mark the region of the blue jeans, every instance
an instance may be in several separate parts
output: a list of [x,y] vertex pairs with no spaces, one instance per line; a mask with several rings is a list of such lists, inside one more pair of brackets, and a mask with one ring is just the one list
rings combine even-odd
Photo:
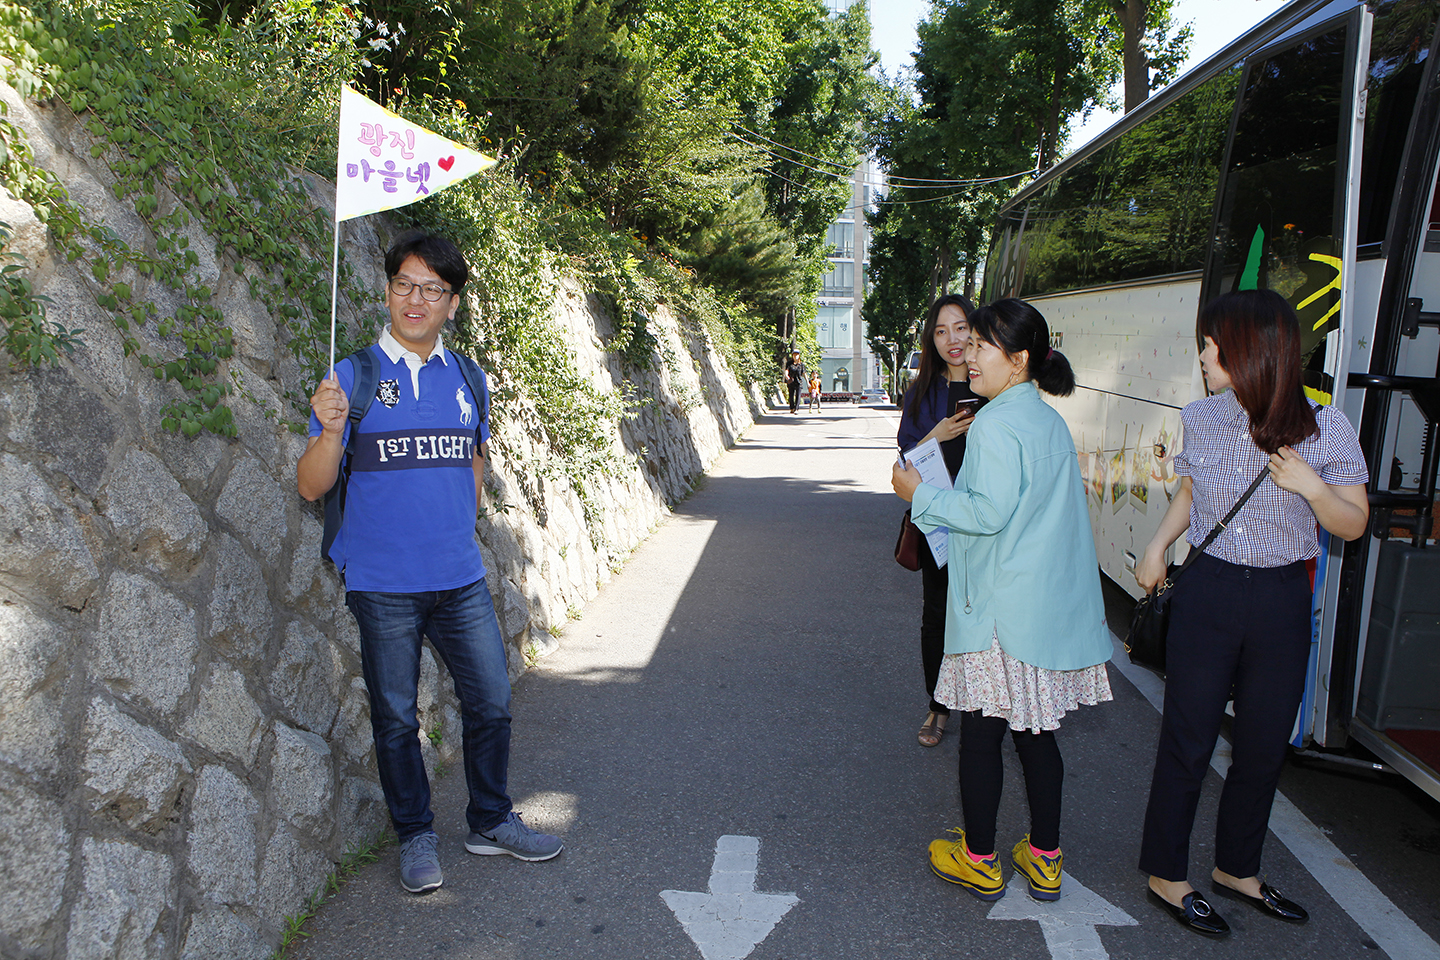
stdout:
[[464,768],[470,798],[466,813],[470,830],[483,833],[504,820],[511,810],[507,782],[511,716],[506,654],[485,578],[452,590],[415,593],[347,592],[346,601],[359,626],[363,674],[369,695],[371,719],[379,775],[394,829],[402,842],[432,829],[430,790],[418,737],[417,698],[422,637],[428,637],[452,676],[462,715]]

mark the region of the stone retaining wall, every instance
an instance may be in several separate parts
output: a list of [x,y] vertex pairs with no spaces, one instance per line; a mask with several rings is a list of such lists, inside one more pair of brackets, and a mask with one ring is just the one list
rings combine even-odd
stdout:
[[[234,406],[240,437],[184,439],[160,430],[160,407],[175,394],[124,352],[86,274],[56,256],[32,210],[0,191],[0,213],[52,318],[84,330],[82,347],[55,368],[0,372],[0,873],[9,883],[0,905],[0,956],[60,958],[259,958],[276,948],[286,915],[295,914],[351,844],[369,839],[387,823],[374,768],[355,628],[334,571],[319,561],[320,513],[294,491],[294,467],[305,443],[266,414],[283,408],[284,389],[310,391],[279,339],[284,330],[248,293],[245,265],[222,261],[198,228],[190,240],[237,336]],[[553,641],[548,629],[580,607],[716,457],[752,422],[759,398],[740,388],[701,330],[661,311],[650,325],[671,360],[641,376],[604,350],[610,320],[577,285],[561,283],[553,314],[585,373],[608,386],[627,376],[651,402],[618,429],[613,444],[628,464],[621,478],[596,480],[590,492],[603,509],[593,530],[575,491],[530,469],[540,455],[523,412],[494,426],[499,442],[479,537],[514,677]],[[56,173],[90,216],[141,246],[146,230],[129,208],[112,202],[109,171],[91,161],[84,129],[0,86],[10,117],[28,134],[38,162]],[[442,668],[427,652],[421,684],[422,744],[431,762],[458,754],[460,723]],[[362,282],[380,290],[382,240],[365,223],[346,226],[347,257]],[[143,297],[174,309],[171,295],[137,275],[123,278]],[[163,349],[152,328],[135,331],[149,350]]]

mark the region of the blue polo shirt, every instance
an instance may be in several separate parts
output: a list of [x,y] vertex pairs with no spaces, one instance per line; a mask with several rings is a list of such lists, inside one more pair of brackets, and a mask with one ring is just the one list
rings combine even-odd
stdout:
[[[488,440],[488,387],[482,386],[482,397],[474,397],[462,373],[439,342],[427,361],[401,347],[386,327],[376,352],[380,367],[376,396],[359,424],[342,525],[329,556],[343,572],[347,590],[412,593],[454,589],[486,576],[475,535],[477,515],[473,461],[478,445]],[[341,361],[335,375],[348,397],[354,384],[354,364]],[[318,437],[322,428],[312,412],[309,435]]]

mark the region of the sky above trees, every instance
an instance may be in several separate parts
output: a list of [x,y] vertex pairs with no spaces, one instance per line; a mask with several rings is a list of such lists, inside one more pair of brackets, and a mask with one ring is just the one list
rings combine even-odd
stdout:
[[[1176,0],[1172,17],[1178,24],[1193,23],[1193,36],[1190,51],[1181,72],[1204,60],[1251,27],[1283,7],[1288,0]],[[930,0],[871,0],[872,44],[880,55],[882,68],[891,75],[913,63],[912,57],[917,41],[916,26],[930,10]],[[1078,148],[1120,117],[1118,112],[1096,109],[1087,120],[1077,121],[1072,130],[1065,152]]]

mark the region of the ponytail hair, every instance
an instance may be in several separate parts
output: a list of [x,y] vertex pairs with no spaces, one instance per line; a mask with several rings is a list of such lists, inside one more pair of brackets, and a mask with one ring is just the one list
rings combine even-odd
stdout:
[[1014,298],[1006,298],[978,308],[969,317],[971,334],[998,347],[1012,358],[1028,350],[1027,377],[1041,390],[1055,396],[1070,396],[1076,385],[1073,369],[1064,355],[1050,347],[1048,324],[1038,310],[1026,301]]
[[1219,363],[1229,377],[1234,394],[1248,415],[1252,439],[1261,450],[1272,455],[1280,446],[1297,444],[1318,431],[1316,416],[1303,390],[1301,341],[1298,318],[1288,301],[1274,290],[1254,289],[1225,294],[1211,301],[1201,310],[1199,326],[1201,337],[1208,337],[1216,343]]

